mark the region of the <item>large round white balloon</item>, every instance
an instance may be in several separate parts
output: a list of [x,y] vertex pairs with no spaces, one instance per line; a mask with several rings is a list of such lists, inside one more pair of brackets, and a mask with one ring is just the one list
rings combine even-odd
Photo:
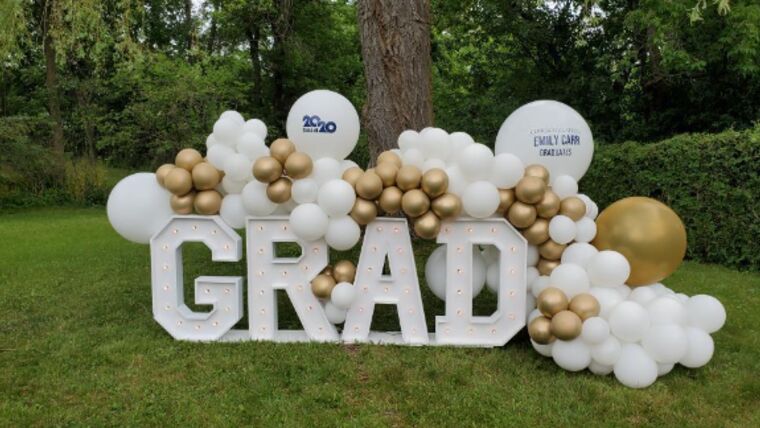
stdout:
[[295,202],[299,204],[314,202],[317,200],[319,190],[319,186],[314,178],[303,178],[305,179],[294,180],[291,191],[292,197]]
[[348,250],[354,247],[358,242],[361,235],[361,231],[358,225],[354,219],[347,215],[330,218],[325,235],[325,240],[328,245],[335,250],[342,251]]
[[561,257],[561,263],[573,263],[585,268],[590,260],[599,252],[593,245],[586,243],[573,243],[565,249]]
[[560,244],[567,244],[575,239],[577,231],[576,224],[570,217],[563,215],[556,215],[550,220],[548,233],[552,240]]
[[346,181],[339,179],[334,179],[328,181],[322,185],[318,193],[318,204],[329,216],[334,217],[345,216],[351,211],[356,199],[356,195],[353,187]]
[[399,136],[397,140],[397,144],[400,150],[404,152],[410,149],[420,149],[421,144],[421,140],[420,136],[418,132],[410,129],[402,132]]
[[325,157],[315,160],[310,178],[314,179],[316,183],[320,186],[328,181],[341,178],[342,172],[341,163],[333,158]]
[[[436,297],[442,300],[446,299],[446,245],[441,245],[432,252],[428,258],[425,265],[425,278],[428,286]],[[475,298],[482,290],[485,284],[486,278],[486,263],[479,250],[474,245],[472,258],[473,264],[472,268],[473,286],[472,298]]]
[[609,336],[610,332],[608,323],[602,317],[590,317],[584,321],[582,325],[581,338],[587,343],[591,345],[595,345],[603,343]]
[[350,283],[346,282],[339,282],[333,289],[331,293],[331,302],[337,307],[343,309],[347,309],[351,306],[354,301],[356,297],[356,289],[354,285]]
[[621,344],[619,340],[611,335],[609,335],[602,343],[592,346],[591,353],[593,360],[605,365],[614,365],[620,357],[621,349]]
[[650,325],[650,319],[648,311],[637,303],[630,301],[625,301],[618,304],[612,311],[609,317],[609,323],[611,332],[618,338],[624,341],[631,342],[639,341],[649,329]]
[[600,287],[593,287],[589,289],[589,293],[596,298],[600,305],[600,312],[599,316],[605,319],[608,319],[614,308],[625,299],[618,290],[612,288]]
[[222,201],[219,213],[222,219],[231,227],[235,229],[241,229],[245,227],[245,218],[247,214],[245,207],[244,207],[241,195],[235,194],[225,195]]
[[287,119],[286,128],[288,137],[295,145],[298,151],[304,152],[314,159],[325,157],[341,160],[348,156],[354,148],[358,140],[360,129],[359,117],[356,110],[349,100],[336,92],[325,90],[314,90],[300,97],[292,106]]
[[262,140],[266,139],[268,130],[266,124],[262,120],[255,118],[247,120],[243,126],[244,131],[248,132],[252,132],[259,136]]
[[308,203],[297,206],[291,213],[289,220],[293,232],[297,237],[306,241],[314,241],[323,237],[328,230],[329,219],[326,213],[317,205],[313,203]]
[[254,161],[261,157],[269,155],[269,150],[266,146],[263,139],[256,133],[251,131],[247,131],[238,138],[236,146],[237,152],[247,157],[249,160]]
[[578,184],[576,180],[571,176],[567,175],[560,175],[555,178],[553,178],[552,189],[557,196],[561,199],[576,195],[578,191]]
[[616,251],[606,250],[601,251],[590,260],[587,266],[588,276],[593,286],[608,287],[614,287],[624,284],[630,274],[630,265],[625,257]]
[[571,341],[556,340],[553,345],[552,356],[557,365],[566,370],[574,372],[586,369],[591,362],[591,354],[589,346],[580,339],[578,338]]
[[490,181],[500,189],[510,189],[516,186],[517,182],[524,176],[524,166],[521,160],[511,153],[502,153],[494,157],[491,174]]
[[516,110],[504,121],[497,135],[495,149],[495,153],[512,153],[519,157],[525,165],[536,164],[543,165],[549,170],[552,178],[566,174],[578,180],[585,174],[592,160],[594,148],[591,130],[582,116],[570,107],[557,101],[543,100],[529,103]]
[[243,205],[248,213],[254,216],[266,216],[272,214],[277,207],[277,204],[271,201],[266,194],[267,185],[257,181],[251,181],[244,186],[241,193],[242,201]]
[[439,128],[433,128],[421,135],[421,145],[420,147],[427,160],[431,158],[444,160],[448,158],[451,148],[451,140],[448,133],[444,130]]
[[160,230],[174,214],[170,204],[171,194],[159,185],[154,173],[137,173],[126,177],[117,183],[109,195],[107,203],[107,216],[114,229],[124,238],[135,243],[148,244],[152,236]]
[[467,179],[472,181],[481,180],[488,180],[490,177],[494,160],[494,155],[489,147],[482,144],[472,144],[467,146],[457,154],[456,160],[461,171]]
[[685,325],[687,320],[687,313],[682,303],[676,298],[669,296],[661,296],[648,303],[647,307],[650,317],[651,324],[672,324]]
[[697,368],[707,364],[712,357],[714,350],[714,342],[710,335],[700,328],[689,327],[685,329],[688,342],[688,348],[686,353],[679,363],[690,368]]
[[563,291],[567,298],[571,299],[577,295],[588,291],[590,287],[589,280],[585,269],[578,265],[570,263],[562,263],[553,270],[550,275],[550,281],[553,286]]
[[649,355],[659,363],[676,363],[684,357],[688,349],[689,342],[685,331],[680,325],[674,324],[663,324],[661,325],[652,325],[642,339],[642,345]]
[[490,216],[496,212],[500,202],[499,193],[498,189],[491,182],[485,181],[477,181],[467,186],[462,197],[462,205],[465,212],[469,215],[475,218],[485,218]]
[[713,297],[708,295],[694,295],[685,304],[690,324],[703,330],[708,333],[712,333],[717,331],[724,325],[726,318],[726,311],[720,301]]
[[658,373],[658,368],[657,364],[639,344],[625,344],[622,348],[620,357],[614,366],[614,372],[617,379],[626,386],[633,388],[644,388],[649,386],[656,381]]

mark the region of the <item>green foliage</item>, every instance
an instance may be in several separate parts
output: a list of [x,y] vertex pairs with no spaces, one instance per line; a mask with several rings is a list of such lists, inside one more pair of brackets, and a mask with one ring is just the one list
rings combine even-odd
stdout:
[[683,134],[658,143],[644,144],[630,142],[617,145],[602,145],[598,147],[590,169],[581,182],[582,189],[603,208],[616,200],[630,196],[647,196],[660,200],[675,210],[683,220],[687,228],[689,258],[706,262],[723,264],[744,269],[760,270],[760,245],[757,238],[760,234],[758,211],[760,204],[760,124],[751,129],[743,131],[728,131],[717,134]]

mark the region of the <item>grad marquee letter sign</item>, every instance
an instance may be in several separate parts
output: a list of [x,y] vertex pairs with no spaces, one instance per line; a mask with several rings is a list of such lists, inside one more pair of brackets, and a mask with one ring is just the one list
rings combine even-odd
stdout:
[[[342,331],[331,324],[321,303],[311,291],[310,282],[329,262],[329,250],[324,241],[302,242],[292,233],[287,217],[248,218],[246,223],[248,284],[247,290],[248,330],[232,329],[244,315],[243,277],[202,276],[195,279],[195,303],[213,306],[209,312],[193,312],[184,302],[181,246],[185,242],[201,242],[208,246],[214,261],[235,262],[242,258],[241,237],[217,216],[175,216],[151,241],[153,313],[158,323],[176,339],[194,341],[261,340],[283,342],[313,341],[334,342],[362,342],[419,345],[500,346],[505,344],[525,325],[527,242],[504,218],[462,219],[444,224],[437,241],[446,245],[446,295],[445,314],[435,317],[435,332],[428,332],[414,257],[406,219],[379,218],[367,226],[358,262],[354,285],[357,297],[348,310]],[[472,246],[478,244],[494,245],[500,252],[500,285],[497,295],[497,309],[491,316],[473,316],[472,311]],[[369,330],[376,304],[396,305],[402,332],[375,332]],[[284,290],[304,328],[303,332],[278,329],[277,290]],[[275,248],[278,243],[295,243],[301,247],[301,256],[286,258],[276,256]],[[387,259],[388,273],[383,272]]]

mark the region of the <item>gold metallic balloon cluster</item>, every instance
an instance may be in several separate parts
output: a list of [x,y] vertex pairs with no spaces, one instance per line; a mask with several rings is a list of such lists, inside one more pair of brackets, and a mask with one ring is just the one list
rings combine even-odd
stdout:
[[157,169],[156,176],[158,183],[172,193],[170,201],[172,209],[178,214],[190,214],[194,211],[199,214],[208,215],[217,214],[221,206],[222,196],[215,188],[219,185],[224,173],[218,170],[204,159],[200,152],[191,148],[185,148],[176,155],[174,164],[164,164]]
[[576,221],[580,220],[586,213],[586,205],[582,200],[574,196],[560,200],[557,194],[552,191],[549,185],[549,171],[543,166],[535,164],[526,167],[524,175],[513,189],[499,189],[501,201],[497,212],[502,213],[510,223],[520,230],[528,242],[532,245],[538,246],[540,257],[537,267],[541,275],[549,275],[553,269],[559,265],[561,256],[567,245],[557,243],[549,238],[549,223],[555,215],[565,215]]
[[259,181],[267,184],[266,195],[273,203],[284,203],[291,199],[292,180],[304,178],[311,174],[313,167],[312,159],[305,153],[296,151],[295,145],[289,140],[285,138],[279,138],[270,144],[270,156],[259,157],[253,164],[253,176]]
[[418,168],[410,165],[403,165],[399,155],[387,150],[379,155],[377,166],[366,171],[353,167],[345,171],[341,178],[354,186],[357,196],[351,215],[358,224],[365,225],[374,220],[379,213],[394,214],[402,212],[412,220],[415,233],[423,239],[434,239],[440,230],[442,221],[456,218],[461,213],[462,205],[460,197],[448,192],[448,175],[441,169],[433,168],[423,174]]
[[344,282],[353,284],[356,273],[356,266],[350,260],[341,260],[333,266],[328,266],[318,275],[311,281],[311,290],[316,297],[322,299],[329,299],[333,289],[338,283]]
[[573,340],[581,334],[583,321],[591,317],[597,316],[600,311],[600,305],[596,298],[590,294],[585,293],[579,294],[569,300],[562,290],[554,287],[548,287],[541,292],[537,299],[537,307],[542,314],[531,321],[528,326],[528,331],[532,340],[539,344],[547,344],[559,339],[565,341]]

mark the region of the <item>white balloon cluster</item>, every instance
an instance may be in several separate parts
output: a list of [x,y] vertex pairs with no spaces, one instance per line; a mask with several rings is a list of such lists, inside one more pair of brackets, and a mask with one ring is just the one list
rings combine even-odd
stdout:
[[[425,265],[425,278],[428,286],[436,297],[442,300],[446,300],[446,245],[441,245],[430,254]],[[473,299],[478,296],[484,287],[486,280],[486,261],[483,255],[477,246],[473,246],[473,262],[472,266],[473,272],[473,289],[472,293]]]
[[[657,378],[670,372],[676,363],[692,368],[701,367],[712,358],[714,347],[710,334],[720,329],[725,322],[726,312],[721,303],[713,297],[705,295],[688,296],[675,292],[659,283],[631,289],[625,283],[630,273],[630,265],[623,255],[613,251],[599,251],[589,243],[576,243],[569,246],[562,256],[562,263],[548,276],[540,276],[530,283],[530,291],[535,298],[548,286],[559,288],[570,298],[581,293],[590,293],[600,304],[600,315],[584,320],[580,337],[569,341],[556,340],[545,345],[532,342],[534,348],[542,355],[553,358],[557,365],[568,371],[578,371],[588,368],[593,374],[604,375],[612,372],[621,383],[629,387],[643,388],[652,384]],[[536,309],[529,314],[528,322],[542,314]]]

